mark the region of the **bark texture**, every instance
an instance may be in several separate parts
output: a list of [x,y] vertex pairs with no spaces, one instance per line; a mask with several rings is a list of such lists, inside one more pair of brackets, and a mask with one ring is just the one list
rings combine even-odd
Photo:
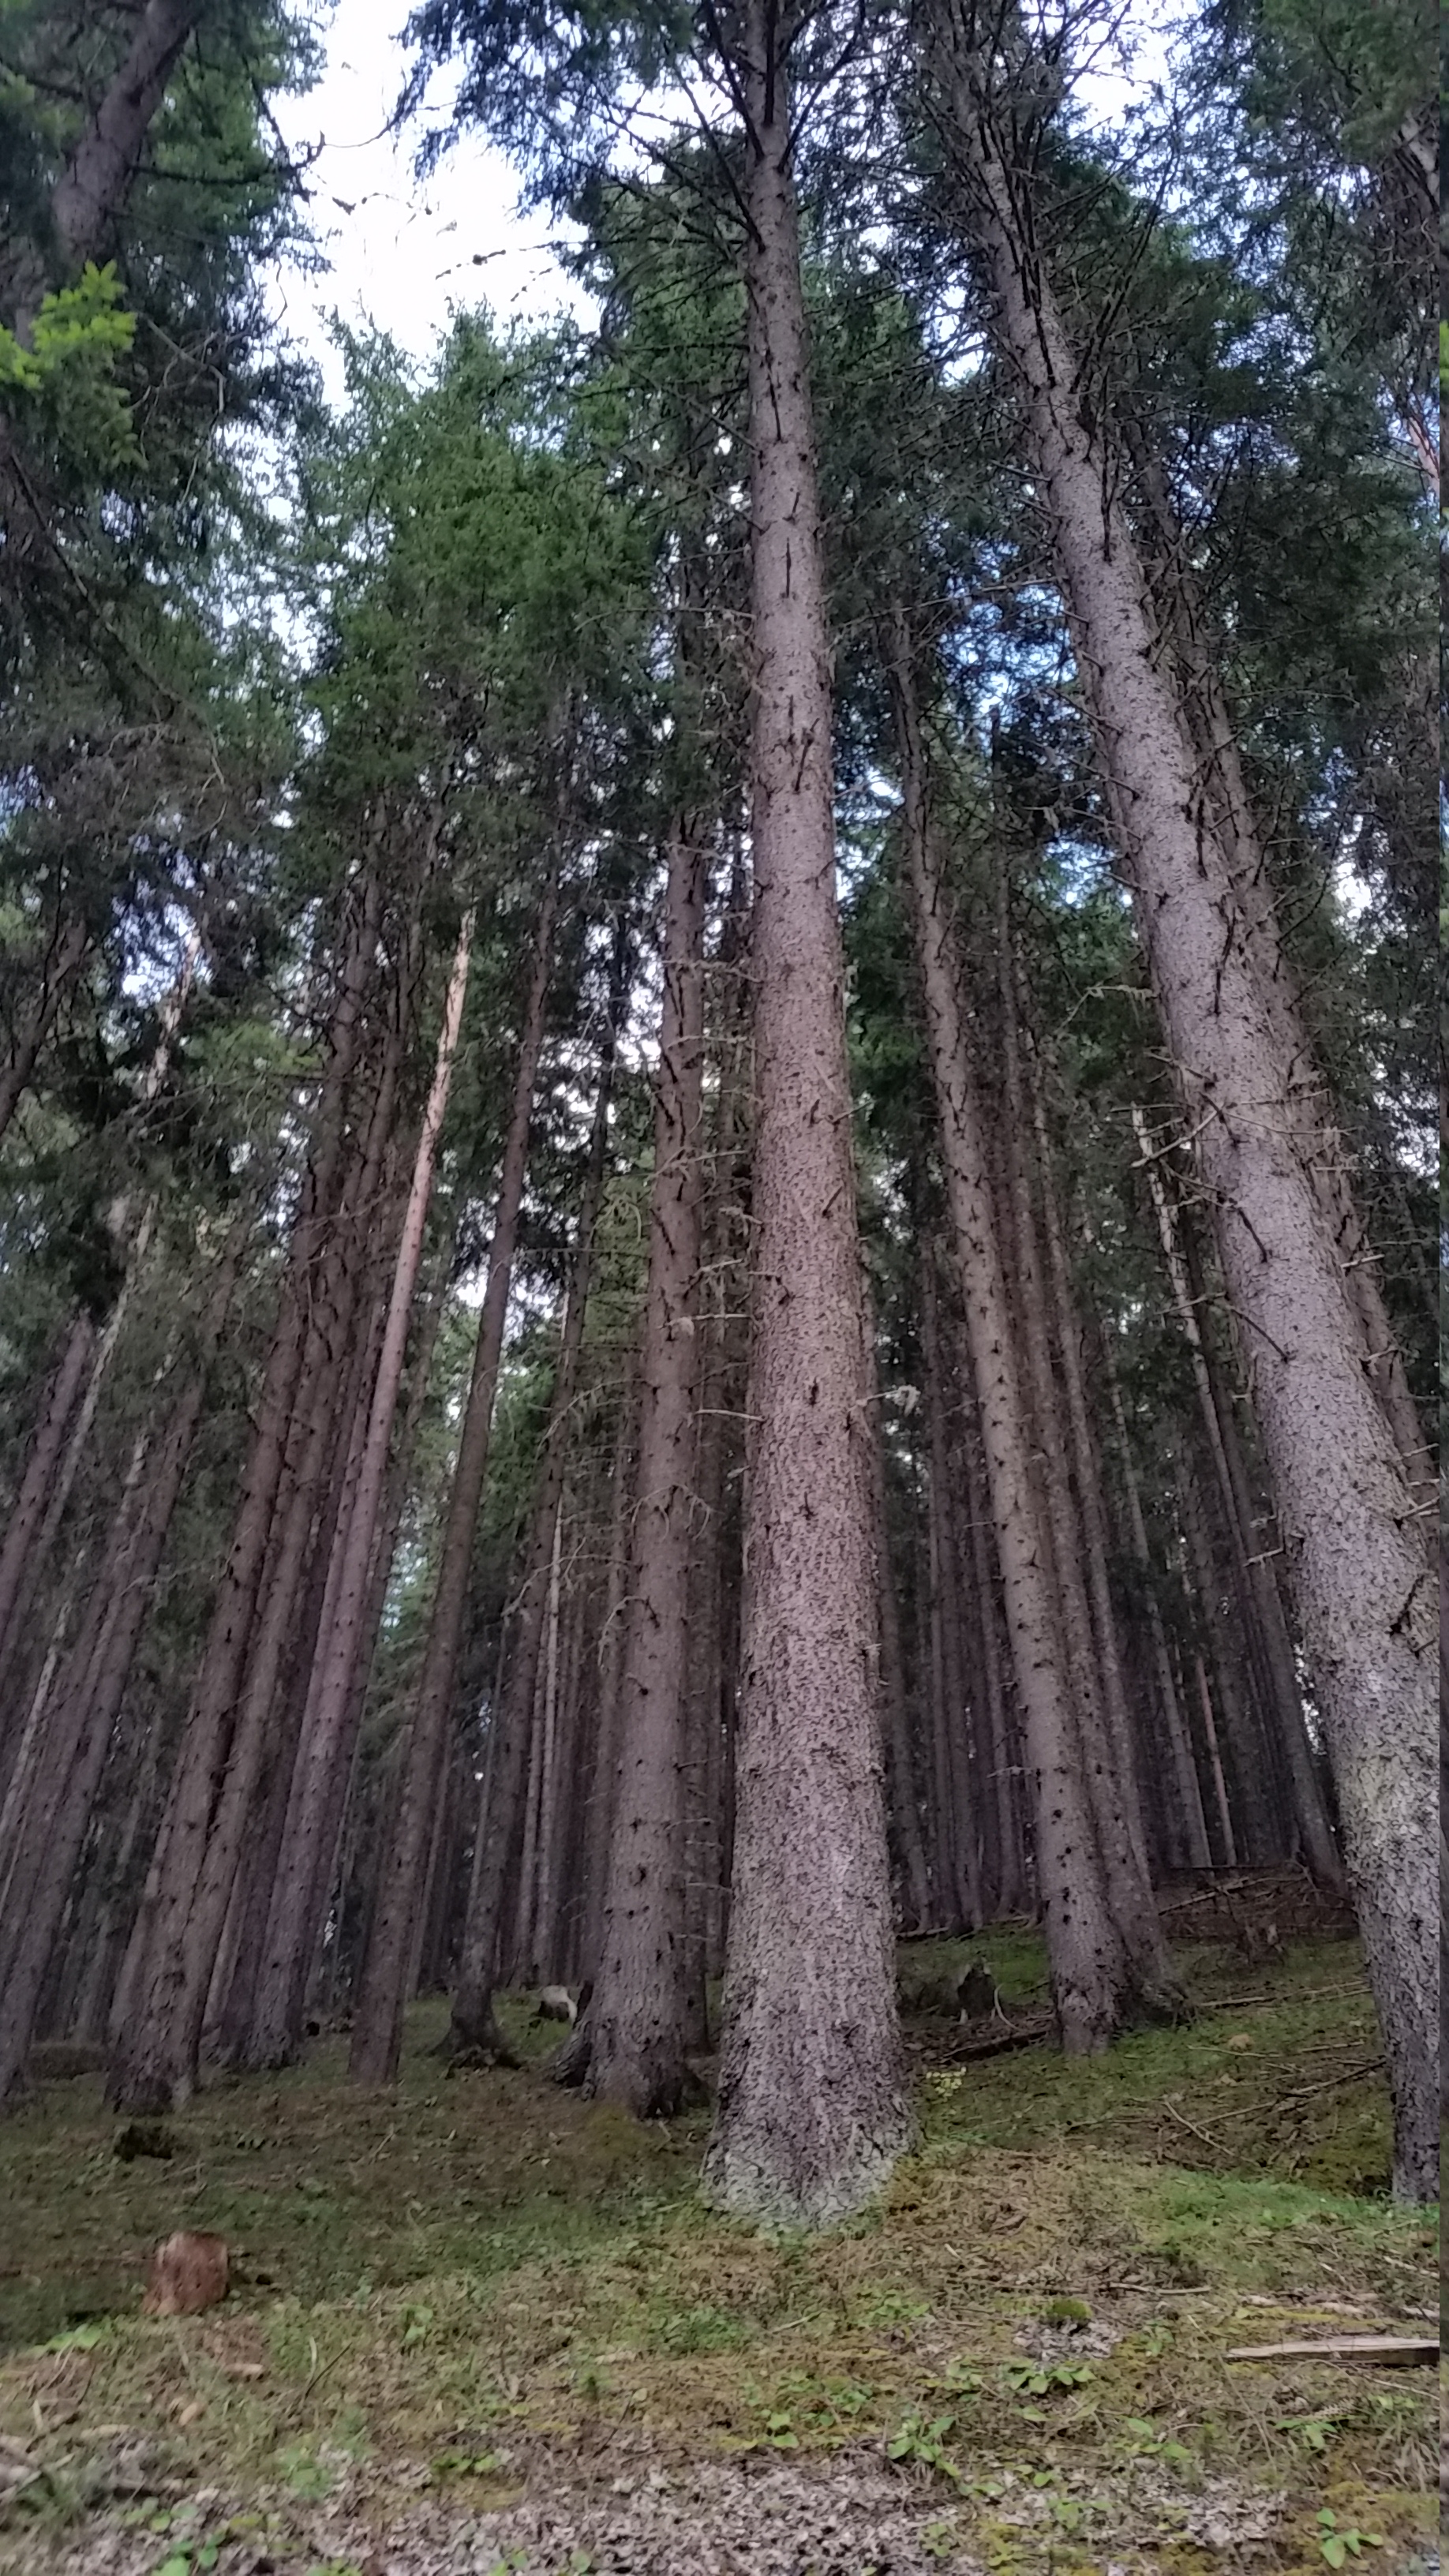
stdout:
[[1263,925],[1248,918],[1228,857],[1200,807],[1186,730],[1159,652],[1144,573],[1094,414],[1079,398],[1080,371],[1029,220],[1027,164],[1008,75],[958,45],[944,8],[937,22],[951,148],[968,187],[993,286],[1001,335],[1018,372],[1117,829],[1235,1310],[1249,1338],[1253,1392],[1289,1556],[1301,1630],[1333,1764],[1350,1871],[1385,2048],[1395,2112],[1395,2192],[1419,2200],[1437,2191],[1437,1922],[1435,1608],[1431,1575],[1405,1465],[1363,1364],[1362,1334],[1320,1192],[1307,1165],[1300,1098],[1263,967]]
[[725,2208],[772,2223],[818,2225],[850,2216],[882,2187],[911,2132],[897,2020],[879,1704],[869,1446],[873,1428],[860,1302],[840,936],[835,902],[830,683],[816,467],[782,28],[772,7],[750,0],[745,53],[754,690],[752,753],[757,1084],[754,1195],[757,1301],[750,1401],[755,1441],[748,1496],[731,1914],[717,2116],[706,2160],[706,2187]]

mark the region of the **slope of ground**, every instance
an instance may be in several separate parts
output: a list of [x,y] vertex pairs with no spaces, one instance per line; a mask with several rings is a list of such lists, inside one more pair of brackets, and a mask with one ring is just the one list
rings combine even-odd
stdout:
[[[1039,2571],[1389,2568],[1413,2561],[1432,2519],[1436,2441],[1431,2373],[1320,2361],[1228,2362],[1230,2348],[1349,2332],[1432,2332],[1433,2230],[1383,2198],[1389,2139],[1372,2019],[1351,1942],[1298,1942],[1266,1970],[1202,1941],[1177,1954],[1200,2010],[1188,2028],[1137,2034],[1100,2062],[1069,2068],[1041,2045],[998,2047],[1041,2004],[1041,1946],[1021,1931],[906,1953],[908,1987],[987,1956],[1009,2017],[969,2033],[913,2016],[923,2140],[880,2211],[831,2239],[764,2243],[701,2209],[693,2189],[706,2117],[643,2129],[556,2091],[539,2068],[447,2078],[430,2052],[440,2013],[419,2007],[397,2096],[354,2097],[337,2040],[293,2073],[217,2087],[171,2124],[173,2155],[120,2162],[94,2077],[46,2084],[0,2132],[1,2568],[240,2576],[266,2568],[371,2576],[634,2571],[636,2576],[921,2576],[931,2567]],[[145,2250],[175,2226],[217,2229],[234,2249],[234,2292],[211,2316],[164,2322],[137,2316]],[[530,2062],[553,2044],[517,2001],[512,2023]]]

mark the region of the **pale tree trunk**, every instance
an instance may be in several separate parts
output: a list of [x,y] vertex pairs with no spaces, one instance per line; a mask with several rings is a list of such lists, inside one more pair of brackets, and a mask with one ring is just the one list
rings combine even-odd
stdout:
[[67,269],[74,271],[101,253],[127,193],[149,129],[164,96],[171,75],[200,14],[203,0],[146,0],[136,19],[131,45],[71,153],[66,168],[51,194],[50,214]]
[[621,1396],[612,1461],[610,1539],[603,1617],[596,1650],[597,1738],[587,1840],[585,1924],[581,1947],[582,1974],[591,1981],[596,1970],[601,1940],[617,1789],[619,1735],[618,1714],[624,1631],[624,1608],[630,1572],[630,1537],[637,1424],[636,1363],[631,1352]]
[[1211,634],[1160,466],[1135,422],[1123,427],[1147,506],[1149,529],[1157,541],[1146,562],[1174,653],[1180,701],[1197,767],[1195,786],[1225,862],[1281,1061],[1292,1070],[1290,1091],[1302,1153],[1332,1233],[1363,1342],[1362,1357],[1398,1447],[1417,1503],[1424,1543],[1430,1545],[1436,1499],[1432,1462],[1383,1296],[1377,1257],[1368,1239],[1353,1190],[1346,1142],[1336,1126],[1331,1094],[1316,1063],[1292,969],[1283,949],[1268,869]]
[[[488,1755],[447,2048],[456,2057],[508,2062],[511,2055],[495,2021],[493,2001],[508,1885],[533,1747],[533,1724],[554,1548],[598,1217],[607,1169],[610,1100],[617,1026],[613,1018],[599,1088],[550,1409],[509,1656],[494,1698]],[[616,1013],[622,1010],[622,989],[613,998]]]
[[1024,1904],[1026,1894],[1020,1811],[1016,1793],[1017,1751],[1000,1656],[995,1548],[984,1476],[979,1409],[973,1399],[963,1441],[972,1572],[976,1593],[984,1691],[986,1696],[995,1853],[994,1904],[997,1914],[1012,1914]]
[[740,70],[745,85],[753,615],[756,1131],[753,1198],[757,1299],[750,1405],[756,1435],[748,1502],[732,1906],[717,2110],[704,2173],[711,2198],[738,2215],[813,2226],[849,2216],[882,2187],[912,2130],[898,2030],[881,1740],[869,1451],[873,1425],[860,1305],[841,947],[835,895],[829,649],[783,26],[767,0],[749,0]]
[[478,1335],[444,1530],[422,1668],[405,1736],[394,1816],[380,1853],[367,1945],[355,2005],[348,2075],[353,2082],[378,2086],[396,2080],[417,1908],[444,1767],[444,1751],[465,1618],[477,1522],[487,1466],[494,1403],[527,1161],[529,1131],[544,1035],[559,865],[555,854],[542,889]]
[[939,1119],[942,1159],[972,1360],[1036,1821],[1036,1854],[1055,2013],[1063,2048],[1071,2055],[1101,2050],[1129,2015],[1135,1998],[1132,1969],[1110,1907],[1074,1722],[1066,1656],[1059,1627],[1049,1539],[1032,1475],[1029,1407],[1017,1364],[1017,1340],[996,1227],[981,1111],[961,1002],[960,966],[950,900],[941,881],[928,806],[925,762],[908,640],[898,632],[892,659],[904,797],[904,828],[913,924],[920,965],[928,1056]]
[[700,1253],[703,1201],[700,1161],[704,1015],[702,953],[708,867],[707,826],[694,815],[681,817],[671,838],[663,940],[664,983],[657,1072],[648,1269],[640,1369],[637,1462],[619,1703],[617,1771],[603,1923],[589,2024],[588,2094],[644,2118],[672,2116],[686,2096],[690,1969],[685,1881],[690,1836],[686,1790],[689,1584],[694,1534]]
[[318,1640],[319,1680],[299,1748],[281,1854],[250,2054],[252,2064],[276,2066],[288,2062],[296,2047],[310,1957],[308,1933],[313,1916],[312,1890],[320,1869],[330,1868],[331,1852],[325,1846],[328,1815],[335,1816],[334,1774],[346,1778],[352,1761],[347,1719],[356,1707],[354,1681],[372,1594],[373,1562],[413,1305],[470,971],[475,915],[463,919],[446,996],[433,1077],[417,1142],[378,1358],[367,1406],[360,1464],[339,1550],[335,1594]]
[[1419,2201],[1437,2191],[1437,1781],[1434,1588],[1405,1466],[1364,1369],[1362,1334],[1306,1154],[1294,1063],[1284,1061],[1279,1013],[1265,994],[1252,930],[1222,846],[1196,815],[1193,763],[1170,680],[1162,668],[1141,563],[1089,410],[1078,404],[1079,369],[1029,225],[1012,116],[990,98],[981,57],[953,54],[950,21],[939,29],[954,159],[973,195],[978,232],[990,266],[1003,337],[1023,384],[1043,502],[1051,518],[1077,650],[1154,983],[1216,1226],[1227,1292],[1251,1344],[1253,1391],[1291,1565],[1302,1635],[1330,1750],[1368,1970],[1383,2033],[1395,2114],[1395,2193]]
[[1215,1463],[1239,1571],[1240,1589],[1252,1603],[1269,1693],[1277,1711],[1280,1744],[1289,1775],[1304,1855],[1317,1882],[1332,1894],[1345,1893],[1345,1878],[1305,1725],[1291,1643],[1274,1572],[1257,1540],[1246,1473],[1226,1400],[1220,1402],[1168,1195],[1143,1115],[1134,1104],[1133,1121],[1177,1311],[1192,1358],[1200,1415]]

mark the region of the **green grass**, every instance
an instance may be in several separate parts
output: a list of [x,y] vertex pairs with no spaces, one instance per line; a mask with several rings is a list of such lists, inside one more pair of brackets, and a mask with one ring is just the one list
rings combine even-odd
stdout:
[[[286,2518],[340,2480],[360,2481],[381,2520],[424,2468],[440,2492],[478,2502],[515,2493],[541,2458],[587,2459],[624,2433],[668,2457],[869,2447],[939,2501],[945,2521],[998,2576],[1130,2558],[1150,2531],[1156,2566],[1206,2569],[1214,2513],[1266,2515],[1279,2568],[1324,2566],[1322,2512],[1396,2545],[1425,2524],[1434,2475],[1431,2375],[1365,2373],[1329,2363],[1227,2364],[1231,2344],[1386,2325],[1433,2308],[1433,2230],[1382,2195],[1388,2129],[1368,2007],[1351,1947],[1297,1948],[1267,1976],[1204,1947],[1180,1955],[1199,2000],[1270,1996],[1127,2039],[1105,2059],[1070,2067],[1039,2046],[968,2064],[932,2063],[931,2031],[916,2025],[923,2137],[880,2208],[831,2238],[768,2243],[704,2210],[693,2189],[708,2115],[643,2128],[557,2092],[534,2068],[446,2078],[432,2055],[440,2008],[417,2011],[396,2097],[354,2096],[335,2042],[293,2073],[215,2089],[177,2118],[174,2160],[118,2164],[94,2080],[52,2085],[0,2130],[0,2206],[5,2212],[0,2428],[37,2442],[49,2480],[13,2517],[78,2506],[118,2425],[157,2443],[168,2474]],[[145,2247],[175,2225],[218,2228],[233,2246],[238,2286],[223,2309],[179,2324],[136,2315]],[[1039,1944],[1018,1933],[978,1943],[1012,2002],[1029,2005],[1043,1976]],[[531,2060],[556,2044],[513,2003],[513,2026]]]

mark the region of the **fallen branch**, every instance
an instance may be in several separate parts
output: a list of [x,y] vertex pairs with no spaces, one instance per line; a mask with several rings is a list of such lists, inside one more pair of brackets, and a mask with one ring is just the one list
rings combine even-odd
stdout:
[[1164,2097],[1161,2107],[1181,2126],[1215,2151],[1219,2150],[1220,2142],[1215,2140],[1195,2123],[1175,2108],[1174,2104]]
[[1258,2347],[1233,2348],[1224,2356],[1228,2361],[1268,2360],[1284,2358],[1360,2359],[1386,2366],[1433,2365],[1439,2361],[1440,2347],[1437,2337],[1373,2336],[1342,2336],[1314,2342],[1287,2342]]
[[1293,2090],[1268,2105],[1268,2115],[1283,2109],[1293,2103],[1382,2070],[1384,2062],[1381,2056],[1347,2068],[1328,2078]]

